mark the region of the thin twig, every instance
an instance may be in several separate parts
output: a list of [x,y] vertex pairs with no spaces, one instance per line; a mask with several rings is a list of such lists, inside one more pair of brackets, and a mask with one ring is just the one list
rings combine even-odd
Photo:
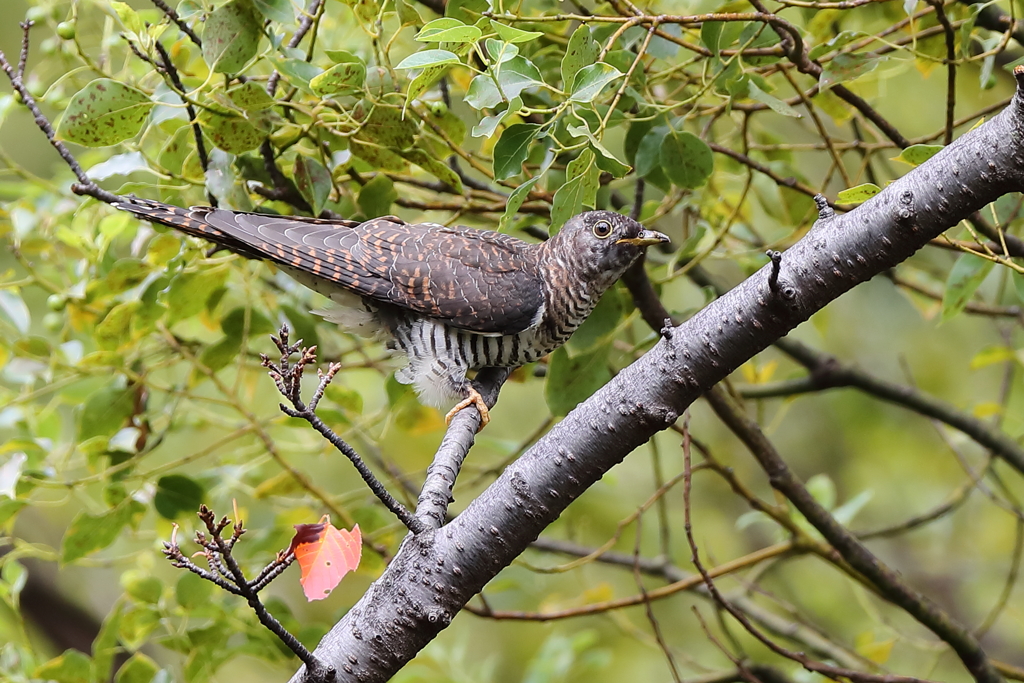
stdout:
[[[287,326],[281,326],[278,337],[271,337],[281,354],[279,363],[275,364],[266,354],[261,354],[261,361],[281,394],[291,403],[292,408],[280,403],[280,409],[289,416],[305,420],[330,443],[350,460],[364,481],[378,499],[414,534],[426,530],[426,526],[401,503],[395,499],[369,468],[355,449],[342,439],[316,415],[315,410],[327,387],[342,366],[332,362],[326,374],[318,369],[319,383],[308,403],[304,403],[300,396],[302,375],[305,367],[316,360],[316,347],[300,348],[301,341],[289,345],[289,330]],[[290,361],[290,355],[299,353],[299,358],[293,365]]]
[[684,531],[691,550],[691,561],[703,579],[705,585],[717,603],[739,622],[750,634],[775,653],[799,663],[809,671],[822,674],[830,678],[842,677],[858,683],[921,683],[924,679],[894,675],[874,674],[830,665],[810,659],[803,653],[792,651],[769,639],[754,626],[745,615],[729,602],[720,592],[700,559],[698,547],[693,534],[691,514],[691,489],[692,485],[691,470],[690,445],[688,434],[688,426],[689,414],[684,421],[684,485],[683,489],[684,509]]
[[34,121],[76,176],[79,182],[71,186],[76,194],[91,196],[106,203],[114,203],[124,198],[102,189],[91,180],[71,153],[56,137],[52,124],[40,110],[34,98],[23,83],[24,62],[27,58],[29,41],[28,34],[34,22],[29,21],[20,23],[23,31],[23,40],[18,72],[13,68],[2,51],[0,51],[0,66],[8,77],[12,85],[33,115]]
[[198,36],[176,12],[173,8],[166,4],[165,0],[151,0],[152,4],[162,11],[170,20],[178,26],[180,30],[188,36],[196,46],[202,48],[202,41]]

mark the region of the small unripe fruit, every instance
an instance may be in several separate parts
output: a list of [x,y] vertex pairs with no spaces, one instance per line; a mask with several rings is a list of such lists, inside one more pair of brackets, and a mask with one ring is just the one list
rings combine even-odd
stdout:
[[55,312],[52,312],[45,314],[42,321],[45,328],[49,331],[54,333],[63,329],[64,325],[64,316]]
[[66,306],[67,300],[65,296],[57,293],[50,295],[47,299],[47,306],[52,311],[62,311]]
[[76,32],[75,24],[70,21],[65,21],[58,24],[56,30],[59,37],[65,40],[71,40],[75,38]]

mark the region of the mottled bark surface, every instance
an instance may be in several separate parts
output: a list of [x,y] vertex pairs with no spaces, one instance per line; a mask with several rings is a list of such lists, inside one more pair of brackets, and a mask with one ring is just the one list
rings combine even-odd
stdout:
[[[464,604],[529,545],[566,507],[611,468],[658,431],[667,428],[704,391],[847,290],[906,259],[928,241],[1005,193],[1024,190],[1024,69],[1017,68],[1018,93],[1009,107],[994,119],[972,131],[850,213],[837,216],[826,206],[810,233],[783,254],[775,288],[770,287],[771,264],[673,330],[659,344],[566,417],[518,460],[456,519],[437,530],[409,537],[382,576],[320,643],[315,654],[337,669],[338,681],[386,681],[449,624]],[[302,670],[292,680],[303,680]]]

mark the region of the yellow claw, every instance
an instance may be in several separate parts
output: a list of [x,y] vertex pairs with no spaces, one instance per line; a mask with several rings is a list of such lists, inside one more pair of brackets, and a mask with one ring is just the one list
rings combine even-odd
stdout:
[[474,388],[470,387],[468,397],[459,403],[448,412],[445,417],[446,424],[449,426],[452,420],[458,412],[471,405],[475,405],[481,417],[481,421],[476,433],[479,433],[490,421],[489,410],[481,394]]

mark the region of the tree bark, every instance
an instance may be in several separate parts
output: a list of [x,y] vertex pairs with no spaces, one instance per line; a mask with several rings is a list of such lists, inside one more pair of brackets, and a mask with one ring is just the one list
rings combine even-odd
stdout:
[[[844,292],[904,260],[942,232],[1004,194],[1024,189],[1024,66],[1015,69],[1018,90],[1010,105],[994,119],[962,137],[849,214],[837,215],[821,200],[821,215],[807,235],[783,254],[775,287],[770,286],[771,263],[678,327],[668,329],[659,343],[571,413],[514,463],[456,519],[435,531],[407,537],[391,564],[360,600],[322,640],[314,654],[337,669],[337,680],[367,683],[387,680],[449,624],[465,603],[526,548],[573,501],[630,452],[673,423],[698,396]],[[302,669],[291,680],[303,681]]]

